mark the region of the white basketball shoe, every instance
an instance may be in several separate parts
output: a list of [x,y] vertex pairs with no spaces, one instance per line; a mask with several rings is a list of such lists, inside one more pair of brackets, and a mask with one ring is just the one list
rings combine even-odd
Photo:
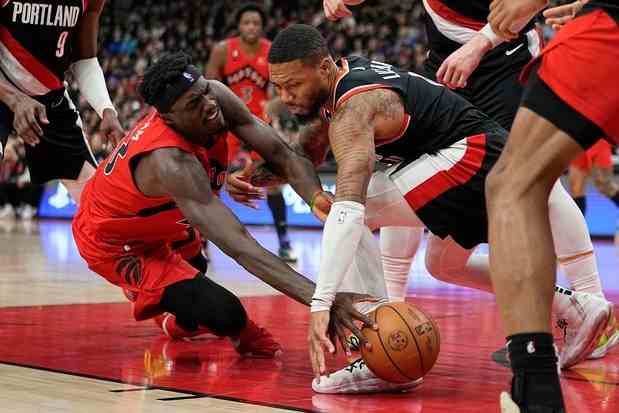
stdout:
[[386,392],[398,392],[407,391],[419,386],[423,382],[423,378],[418,379],[407,383],[394,383],[388,382],[377,377],[371,372],[362,359],[358,359],[350,364],[349,366],[327,376],[322,376],[319,383],[315,378],[312,382],[312,388],[316,393],[335,394],[379,393]]

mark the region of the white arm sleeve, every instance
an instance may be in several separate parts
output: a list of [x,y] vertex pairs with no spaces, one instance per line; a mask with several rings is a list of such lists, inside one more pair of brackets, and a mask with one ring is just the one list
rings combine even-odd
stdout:
[[500,37],[494,32],[489,23],[488,23],[478,32],[481,34],[485,36],[491,42],[492,46],[492,48],[494,48],[505,41],[504,39]]
[[311,306],[311,312],[329,310],[334,300],[339,287],[353,263],[363,232],[367,229],[364,223],[365,207],[360,203],[349,201],[340,201],[333,204],[324,226],[321,250],[321,259],[318,278]]
[[79,60],[72,64],[72,71],[77,82],[80,91],[84,96],[87,101],[101,118],[105,109],[111,109],[116,111],[111,101],[107,88],[103,72],[96,57]]

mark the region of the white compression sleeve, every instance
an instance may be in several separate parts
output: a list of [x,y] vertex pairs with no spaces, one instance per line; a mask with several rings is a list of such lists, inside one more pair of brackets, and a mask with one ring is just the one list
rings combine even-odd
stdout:
[[334,300],[339,287],[351,267],[364,229],[367,229],[364,223],[365,207],[360,203],[349,201],[340,201],[333,203],[324,227],[321,248],[321,259],[318,278],[311,306],[311,312],[329,310]]
[[105,109],[110,109],[115,110],[110,98],[107,88],[103,72],[96,57],[79,60],[72,64],[72,71],[78,84],[79,89],[87,101],[101,118]]

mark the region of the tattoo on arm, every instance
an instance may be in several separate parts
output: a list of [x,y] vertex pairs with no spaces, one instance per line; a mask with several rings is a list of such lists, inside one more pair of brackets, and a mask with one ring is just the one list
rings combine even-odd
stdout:
[[367,187],[374,168],[375,154],[375,130],[377,122],[385,120],[393,122],[401,117],[402,111],[402,104],[400,98],[395,92],[384,89],[378,89],[353,96],[340,107],[335,113],[329,129],[330,144],[338,165],[336,188],[336,201],[346,200],[365,203]]

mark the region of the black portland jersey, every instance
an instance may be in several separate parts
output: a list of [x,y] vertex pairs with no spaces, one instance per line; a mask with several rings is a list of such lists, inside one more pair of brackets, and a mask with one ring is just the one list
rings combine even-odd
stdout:
[[0,0],[0,61],[0,69],[4,77],[28,95],[42,95],[63,86],[64,73],[72,62],[72,43],[80,20],[88,4],[88,0],[41,0],[37,2]]
[[373,89],[384,88],[394,90],[401,96],[406,113],[405,120],[400,133],[389,140],[377,144],[376,153],[379,160],[393,163],[398,161],[415,159],[425,153],[432,154],[468,136],[484,132],[490,123],[497,127],[489,118],[466,100],[442,85],[411,72],[404,71],[382,62],[371,61],[362,57],[352,56],[339,60],[341,71],[336,82],[334,94],[331,98],[327,108],[323,108],[323,115],[328,122],[331,118],[331,113],[336,110],[347,100],[356,94]]

